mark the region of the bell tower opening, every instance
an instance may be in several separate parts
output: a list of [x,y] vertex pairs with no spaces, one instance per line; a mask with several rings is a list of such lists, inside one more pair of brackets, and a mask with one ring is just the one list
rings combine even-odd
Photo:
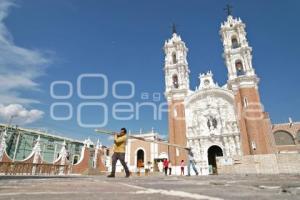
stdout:
[[237,39],[234,35],[231,39],[232,50],[233,49],[235,49],[239,47],[239,44]]
[[211,146],[208,150],[208,162],[209,166],[213,167],[212,168],[212,172],[213,174],[217,174],[217,170],[216,157],[223,156],[223,152],[221,148],[219,146],[215,145]]
[[239,60],[235,62],[236,72],[237,70],[237,76],[240,76],[245,75],[245,74],[242,62]]
[[178,87],[179,89],[178,78],[178,77],[175,73],[172,77],[173,83],[173,87],[177,89]]
[[177,63],[177,59],[175,51],[172,55],[172,63],[175,64]]

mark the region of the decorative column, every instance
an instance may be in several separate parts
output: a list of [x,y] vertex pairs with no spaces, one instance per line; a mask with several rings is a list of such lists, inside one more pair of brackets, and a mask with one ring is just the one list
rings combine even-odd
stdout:
[[237,154],[241,156],[242,154],[240,146],[240,141],[239,136],[236,135],[235,138],[235,142],[236,146]]
[[229,146],[228,143],[228,139],[226,135],[224,138],[223,136],[224,143],[224,147],[226,156],[228,157],[230,154]]
[[40,134],[37,139],[36,143],[33,149],[34,155],[33,159],[33,163],[32,174],[35,175],[36,173],[36,165],[38,164],[41,157],[41,153],[40,140]]
[[5,129],[1,135],[0,140],[0,161],[2,161],[3,156],[6,149],[6,138],[7,134]]
[[101,147],[102,146],[99,140],[98,138],[95,150],[95,153],[93,161],[94,163],[93,164],[93,168],[97,168],[98,156],[99,150]]
[[204,143],[202,139],[199,139],[200,149],[200,165],[199,163],[200,167],[200,172],[199,170],[200,175],[204,175],[204,173],[203,173],[205,169],[206,163],[205,159],[204,158],[204,147],[203,145]]
[[235,141],[234,140],[234,136],[230,136],[229,139],[229,144],[231,155],[232,156],[237,154],[236,149]]

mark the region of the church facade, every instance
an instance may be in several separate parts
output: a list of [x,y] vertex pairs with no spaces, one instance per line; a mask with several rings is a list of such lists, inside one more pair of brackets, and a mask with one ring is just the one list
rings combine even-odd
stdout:
[[[259,92],[259,79],[252,64],[252,49],[247,40],[245,26],[241,19],[228,15],[227,20],[221,24],[220,30],[220,34],[224,49],[223,56],[228,73],[227,85],[220,86],[215,82],[211,71],[199,75],[199,85],[195,90],[191,90],[189,84],[189,77],[190,71],[188,66],[187,57],[188,49],[179,35],[174,30],[172,37],[166,41],[164,46],[165,58],[164,70],[165,74],[165,96],[167,100],[169,108],[169,142],[175,144],[191,147],[198,167],[202,176],[216,171],[216,157],[221,156],[229,160],[236,156],[267,154],[277,153],[278,149],[276,145],[273,132],[274,128],[269,117],[268,113],[264,111],[261,102]],[[186,160],[187,156],[185,151],[176,149],[172,147],[170,150],[169,158],[173,165],[178,166],[181,160]]]

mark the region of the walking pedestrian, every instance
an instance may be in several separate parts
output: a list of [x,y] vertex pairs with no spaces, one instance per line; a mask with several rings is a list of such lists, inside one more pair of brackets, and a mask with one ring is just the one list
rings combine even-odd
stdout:
[[165,159],[163,163],[164,168],[165,176],[167,176],[168,169],[168,165],[169,163],[167,159]]
[[180,166],[181,170],[181,175],[184,175],[184,160],[181,160]]
[[188,175],[186,176],[190,176],[190,171],[191,165],[193,169],[196,175],[197,175],[199,174],[196,168],[195,163],[194,156],[191,148],[186,148],[186,149],[188,152]]
[[172,173],[172,164],[169,160],[168,167],[169,171],[169,175],[173,174]]
[[127,132],[126,128],[121,128],[121,129],[120,133],[115,133],[114,138],[114,152],[112,156],[112,169],[111,174],[106,177],[108,177],[113,178],[111,177],[115,177],[115,173],[117,160],[120,160],[121,163],[124,168],[126,175],[127,179],[130,175],[130,173],[126,163],[125,162],[125,148],[126,146]]

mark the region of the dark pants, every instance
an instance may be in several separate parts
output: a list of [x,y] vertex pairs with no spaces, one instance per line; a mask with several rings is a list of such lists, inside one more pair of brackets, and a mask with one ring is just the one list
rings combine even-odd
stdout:
[[120,160],[121,163],[124,168],[124,169],[126,173],[126,175],[129,175],[130,173],[128,168],[125,162],[125,153],[121,153],[115,152],[112,157],[112,172],[110,173],[114,175],[115,173],[117,160]]
[[166,174],[167,176],[168,168],[169,167],[164,167],[165,176]]

